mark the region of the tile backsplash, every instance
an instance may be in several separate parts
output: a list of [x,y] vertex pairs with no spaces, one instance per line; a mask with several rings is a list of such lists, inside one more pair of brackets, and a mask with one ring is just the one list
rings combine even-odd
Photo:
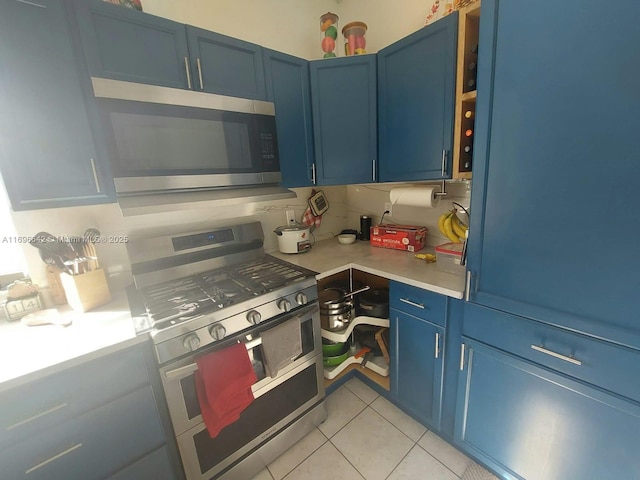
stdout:
[[[196,231],[238,223],[261,221],[265,236],[264,249],[268,252],[277,251],[277,240],[273,231],[276,227],[286,224],[286,210],[294,210],[296,218],[300,221],[307,206],[307,199],[311,193],[312,188],[295,188],[297,198],[266,202],[259,202],[213,208],[196,208],[183,211],[123,217],[117,204],[38,210],[12,213],[17,235],[31,236],[40,231],[46,231],[56,235],[81,235],[89,227],[99,228],[103,235],[137,237]],[[323,217],[321,225],[314,232],[315,240],[330,238],[346,228],[359,229],[359,217],[366,214],[373,217],[373,224],[379,223],[391,189],[406,184],[368,184],[358,185],[321,187],[327,197],[330,207]],[[385,216],[385,222],[427,226],[429,231],[427,243],[432,246],[448,242],[437,229],[438,215],[451,208],[452,200],[468,207],[470,198],[470,182],[452,182],[447,184],[448,196],[441,199],[437,208],[428,208],[393,206],[393,216]],[[102,264],[106,269],[111,287],[116,291],[131,283],[131,272],[125,243],[104,243],[97,245],[97,252]],[[26,260],[28,271],[35,282],[41,285],[46,285],[44,266],[36,249],[27,244],[22,244],[22,251]]]
[[[40,231],[46,231],[56,236],[81,235],[89,227],[96,227],[103,235],[136,237],[188,232],[253,221],[261,221],[265,236],[264,249],[268,252],[277,251],[277,240],[273,231],[276,227],[286,224],[286,210],[294,210],[296,218],[300,221],[307,205],[307,199],[311,193],[311,188],[295,188],[297,198],[265,202],[251,203],[214,208],[199,208],[175,212],[123,217],[117,204],[49,209],[12,213],[13,221],[18,235],[31,236]],[[328,199],[330,208],[323,216],[322,223],[314,232],[315,240],[321,240],[337,234],[347,225],[347,188],[343,186],[322,188]],[[111,287],[119,290],[131,282],[130,266],[125,243],[104,243],[96,246],[101,263],[106,269]],[[27,244],[21,246],[27,265],[27,269],[33,280],[40,285],[46,285],[45,266],[35,248]]]

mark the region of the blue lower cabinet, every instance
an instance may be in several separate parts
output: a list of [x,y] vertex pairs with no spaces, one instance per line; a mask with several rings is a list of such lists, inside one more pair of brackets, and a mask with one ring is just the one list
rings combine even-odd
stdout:
[[455,439],[458,445],[490,466],[505,478],[535,480],[570,479],[591,480],[640,478],[640,457],[637,453],[637,447],[640,443],[640,406],[542,367],[463,336],[465,350],[464,365],[459,377]]
[[426,425],[435,430],[440,429],[443,370],[444,346],[444,328],[395,309],[391,307],[390,312],[391,358],[391,393],[394,400],[409,413]]
[[317,185],[341,185],[374,182],[378,180],[377,169],[376,55],[357,55],[357,56],[310,61],[310,74],[316,167],[315,178]]
[[311,185],[311,169],[314,162],[314,152],[309,75],[309,61],[264,48],[264,62],[267,96],[267,100],[274,103],[280,165],[282,177],[282,185],[288,187],[302,187]]

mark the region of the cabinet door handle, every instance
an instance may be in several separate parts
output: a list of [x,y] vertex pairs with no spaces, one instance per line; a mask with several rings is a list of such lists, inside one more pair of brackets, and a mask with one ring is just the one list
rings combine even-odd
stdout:
[[372,170],[373,174],[373,180],[375,183],[376,179],[376,162],[375,158],[372,162],[372,166],[373,166]]
[[101,189],[97,172],[95,161],[92,157],[90,160],[96,189],[97,193],[101,193]]
[[469,302],[470,298],[471,277],[472,275],[471,271],[467,271],[466,274],[465,296],[465,301]]
[[464,343],[462,343],[461,346],[460,365],[460,371],[462,371],[464,370],[465,360],[465,353],[466,347]]
[[204,90],[203,80],[201,64],[200,58],[196,58],[196,64],[198,72],[199,79],[200,85],[201,90]]
[[36,465],[30,468],[25,471],[25,475],[27,475],[54,461],[82,447],[82,443],[79,443],[71,447]]
[[184,57],[184,62],[186,74],[188,89],[192,89],[193,88],[192,86],[190,70],[189,62],[187,57]]
[[531,344],[531,349],[550,356],[554,357],[575,365],[581,366],[582,362],[572,357],[563,355],[545,348],[541,346]]
[[20,421],[12,425],[6,427],[6,431],[11,430],[31,422],[37,419],[45,416],[62,409],[68,406],[66,402],[55,406],[47,410],[34,415],[30,417]]
[[40,4],[24,0],[15,0],[18,2],[27,5],[42,8],[48,8],[47,6]]
[[404,303],[408,304],[417,308],[424,309],[426,309],[425,308],[424,304],[412,302],[413,301],[404,298],[400,298],[399,300]]
[[435,358],[438,359],[439,357],[440,350],[439,345],[440,339],[440,335],[437,331],[435,334]]
[[313,185],[316,185],[316,165],[314,162],[311,166],[312,179],[311,180]]
[[446,176],[447,156],[447,151],[443,149],[442,154],[441,174],[444,178]]

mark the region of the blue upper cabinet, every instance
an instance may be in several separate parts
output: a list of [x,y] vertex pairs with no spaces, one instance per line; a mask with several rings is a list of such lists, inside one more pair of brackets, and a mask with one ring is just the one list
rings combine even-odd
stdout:
[[376,55],[360,55],[350,57],[319,60],[310,62],[311,89],[314,135],[316,163],[315,180],[318,185],[338,185],[377,182],[376,77]]
[[458,20],[458,12],[448,16],[381,50],[378,54],[378,118],[380,181],[406,181],[451,178],[454,113],[454,102]]
[[104,158],[100,146],[89,125],[90,111],[85,101],[88,85],[80,80],[87,77],[79,64],[70,31],[67,13],[63,0],[35,0],[27,2],[12,0],[0,0],[0,103],[2,110],[0,117],[0,167],[14,210],[21,210],[106,202],[112,199],[113,183],[102,167]]
[[311,185],[311,169],[314,162],[314,152],[309,75],[309,61],[264,48],[264,60],[267,100],[275,104],[277,133],[280,164],[282,176],[282,185],[289,187],[299,187]]
[[192,67],[194,89],[217,94],[261,100],[266,100],[266,95],[262,48],[254,44],[209,31],[187,25],[187,35]]
[[615,9],[602,8],[602,2],[577,0],[556,3],[550,9],[525,0],[484,0],[482,6],[478,84],[483,86],[477,100],[474,181],[468,267],[472,273],[471,301],[539,320],[548,321],[615,340],[640,346],[640,327],[638,323],[638,262],[635,255],[640,229],[634,210],[640,203],[638,145],[638,40],[638,6],[636,0],[617,1]]
[[191,76],[189,55],[184,24],[179,23],[97,0],[74,0],[73,4],[77,19],[83,48],[91,76],[99,77],[178,88],[190,88]]

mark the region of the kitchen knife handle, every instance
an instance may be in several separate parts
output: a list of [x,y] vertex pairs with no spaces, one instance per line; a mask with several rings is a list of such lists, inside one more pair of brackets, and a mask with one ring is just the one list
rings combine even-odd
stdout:
[[440,349],[439,345],[440,341],[440,335],[437,331],[435,334],[435,358],[438,359],[439,357]]
[[188,89],[192,89],[192,84],[191,79],[189,62],[187,57],[185,55],[184,60],[184,62],[186,74]]
[[200,89],[203,90],[204,90],[203,79],[200,57],[196,58],[196,64],[198,72],[199,79],[200,85]]
[[101,189],[98,176],[94,158],[90,158],[90,161],[93,175],[96,189],[97,193],[101,193]]

